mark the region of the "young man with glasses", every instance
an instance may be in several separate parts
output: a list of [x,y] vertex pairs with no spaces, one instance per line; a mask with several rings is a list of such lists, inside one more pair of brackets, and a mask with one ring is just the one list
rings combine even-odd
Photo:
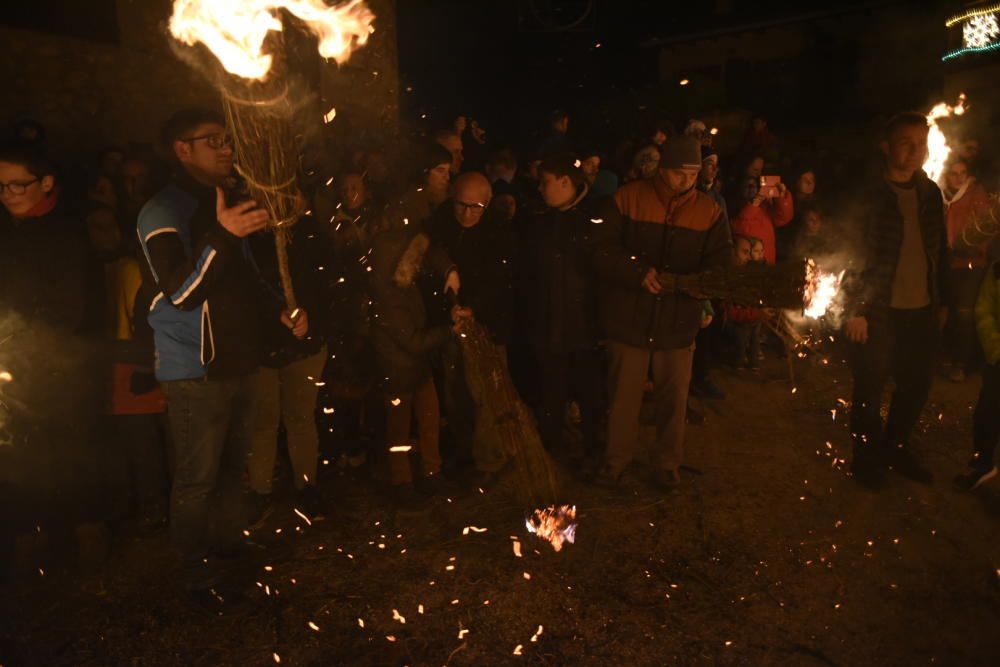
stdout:
[[165,123],[162,139],[175,167],[172,181],[143,207],[138,220],[139,239],[158,289],[148,315],[156,343],[156,375],[166,393],[175,464],[170,513],[172,539],[183,560],[182,575],[194,601],[213,608],[239,598],[239,590],[220,594],[223,570],[216,559],[240,552],[243,523],[242,477],[246,468],[254,419],[252,378],[262,354],[261,316],[278,318],[301,339],[308,330],[308,316],[302,311],[293,319],[272,293],[264,288],[250,257],[246,237],[265,228],[268,214],[251,200],[230,206],[221,187],[231,175],[234,162],[233,143],[220,114],[191,108],[177,113]]

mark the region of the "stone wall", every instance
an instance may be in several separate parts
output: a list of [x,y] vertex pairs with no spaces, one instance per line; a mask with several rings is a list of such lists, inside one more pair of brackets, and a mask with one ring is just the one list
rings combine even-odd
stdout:
[[[120,43],[111,44],[0,26],[0,78],[4,83],[4,101],[0,108],[0,132],[5,133],[18,118],[30,117],[43,123],[53,149],[71,158],[83,158],[105,145],[153,142],[160,123],[176,109],[191,105],[218,105],[218,96],[200,74],[174,56],[166,28],[171,6],[170,0],[117,0]],[[398,114],[394,0],[376,0],[369,2],[377,16],[376,34],[341,72],[333,62],[319,67],[322,95],[330,100],[330,106],[342,106],[356,133],[360,127],[395,128]],[[338,132],[335,120],[328,131]]]

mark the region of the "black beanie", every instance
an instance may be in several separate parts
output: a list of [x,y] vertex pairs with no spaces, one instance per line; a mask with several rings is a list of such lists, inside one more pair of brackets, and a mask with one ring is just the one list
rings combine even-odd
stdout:
[[667,169],[691,169],[700,170],[702,161],[700,142],[694,137],[683,135],[668,138],[663,147],[659,167]]

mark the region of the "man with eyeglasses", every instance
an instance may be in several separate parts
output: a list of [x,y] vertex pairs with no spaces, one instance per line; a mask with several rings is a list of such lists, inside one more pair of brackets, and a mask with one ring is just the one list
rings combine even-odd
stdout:
[[251,200],[230,205],[221,187],[231,175],[234,163],[233,142],[219,113],[191,108],[177,113],[164,124],[162,140],[175,169],[171,182],[143,207],[138,220],[139,239],[159,291],[147,315],[156,343],[156,375],[166,393],[175,464],[170,516],[173,543],[182,556],[182,576],[194,602],[213,609],[226,608],[242,598],[239,589],[226,590],[220,559],[241,553],[243,513],[242,477],[246,468],[254,417],[252,378],[262,354],[261,317],[279,318],[300,339],[309,329],[307,313],[285,313],[273,292],[265,289],[248,253],[247,237],[265,228],[268,215]]
[[[477,320],[489,330],[494,344],[500,347],[504,358],[511,331],[513,311],[513,283],[514,241],[511,226],[491,207],[492,189],[486,177],[478,172],[467,172],[455,179],[451,198],[439,208],[431,222],[430,235],[432,243],[443,250],[456,266],[462,278],[462,305],[471,309]],[[483,483],[488,485],[507,460],[502,447],[491,438],[486,425],[487,415],[482,406],[477,406],[466,385],[457,341],[444,351],[444,399],[453,436],[465,454],[471,452],[477,469],[484,478]],[[444,324],[449,321],[449,304],[442,300],[437,319]]]

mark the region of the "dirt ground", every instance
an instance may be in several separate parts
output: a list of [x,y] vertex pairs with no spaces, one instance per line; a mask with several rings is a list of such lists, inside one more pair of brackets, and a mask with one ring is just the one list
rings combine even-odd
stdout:
[[[791,391],[783,361],[771,360],[760,374],[717,372],[718,382],[730,393],[727,401],[695,402],[707,421],[688,430],[688,469],[681,489],[666,496],[651,489],[638,465],[620,492],[600,490],[576,480],[567,488],[566,499],[579,505],[577,540],[558,552],[525,532],[525,510],[500,490],[457,492],[419,514],[394,515],[380,495],[336,475],[327,482],[341,487],[327,520],[307,526],[287,509],[261,555],[259,609],[245,615],[217,617],[189,609],[176,588],[166,532],[124,539],[101,577],[57,571],[23,577],[3,594],[2,665],[347,665],[1000,665],[1000,483],[966,495],[952,489],[950,479],[963,468],[970,449],[971,407],[978,389],[978,376],[958,385],[939,379],[925,414],[917,449],[937,474],[933,485],[921,486],[894,475],[881,493],[863,491],[846,475],[847,411],[837,400],[849,398],[849,376],[838,362],[826,367],[800,362],[797,391]],[[515,555],[512,535],[521,543],[522,558]]]

